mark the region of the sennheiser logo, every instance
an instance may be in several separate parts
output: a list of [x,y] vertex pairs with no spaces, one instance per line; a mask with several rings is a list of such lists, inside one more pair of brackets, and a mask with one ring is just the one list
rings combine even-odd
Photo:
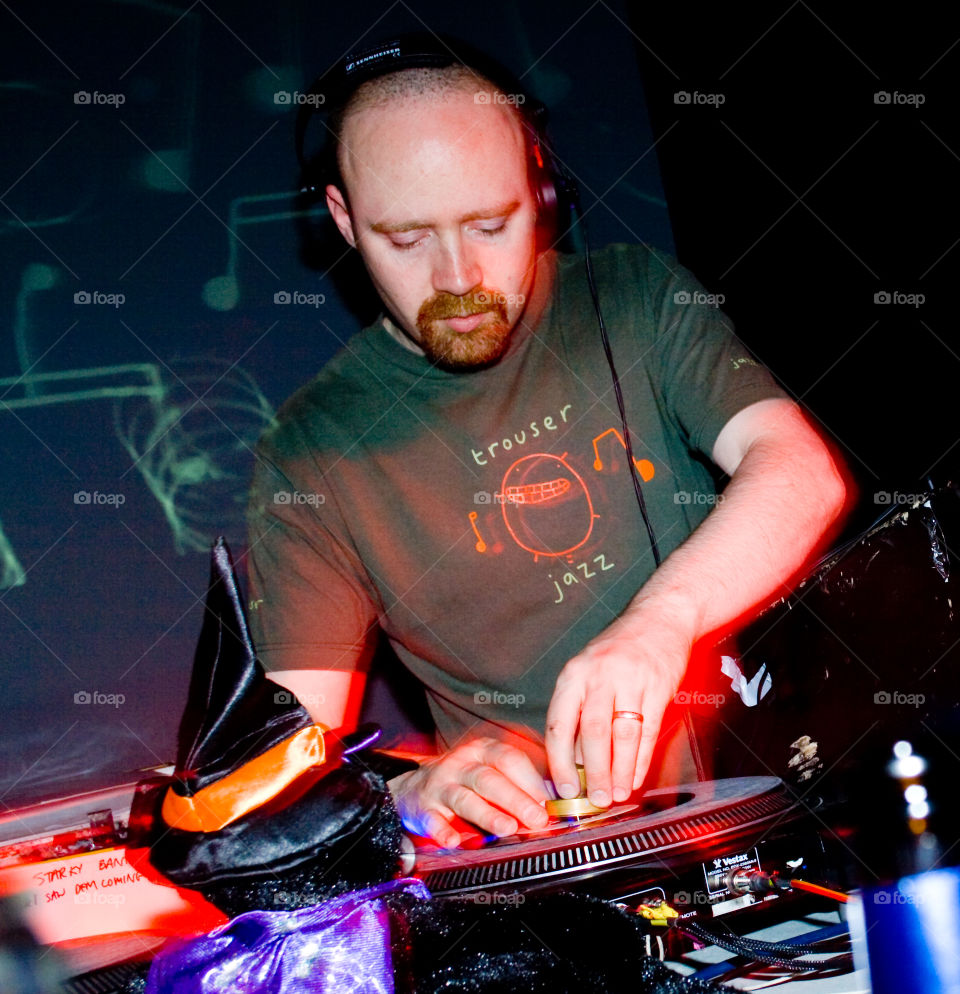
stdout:
[[379,50],[348,62],[345,67],[345,72],[349,73],[371,62],[390,56],[399,57],[401,53],[399,46],[395,46],[389,49]]

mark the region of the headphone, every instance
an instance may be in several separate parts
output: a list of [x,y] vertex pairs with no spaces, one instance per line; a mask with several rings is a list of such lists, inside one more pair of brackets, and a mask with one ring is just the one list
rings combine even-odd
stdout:
[[620,384],[599,302],[586,228],[583,222],[577,187],[573,178],[554,153],[546,135],[547,109],[543,103],[524,92],[519,82],[505,67],[471,46],[454,37],[412,32],[346,56],[332,69],[314,80],[301,103],[295,122],[295,148],[301,171],[300,202],[321,198],[328,182],[343,188],[336,159],[336,142],[328,140],[317,154],[306,155],[306,137],[311,121],[318,112],[337,120],[362,83],[399,71],[418,68],[440,68],[459,65],[477,74],[479,87],[492,82],[496,92],[513,101],[523,125],[532,184],[537,204],[538,219],[547,221],[558,231],[562,220],[574,212],[584,240],[586,273],[619,410],[628,465],[630,469],[635,496],[645,525],[656,567],[662,563],[657,542],[648,514],[634,457]]
[[399,71],[420,68],[443,68],[459,65],[476,74],[479,89],[492,83],[496,92],[516,108],[524,133],[530,177],[536,201],[538,218],[556,225],[579,209],[578,190],[573,177],[556,157],[546,136],[547,110],[544,104],[524,91],[519,81],[504,67],[488,56],[464,42],[450,36],[421,33],[410,33],[388,40],[374,47],[350,54],[312,83],[299,108],[295,124],[296,153],[301,169],[301,196],[320,196],[328,182],[343,188],[336,160],[336,141],[327,141],[317,154],[307,155],[306,139],[311,121],[318,114],[337,120],[357,90],[366,82]]

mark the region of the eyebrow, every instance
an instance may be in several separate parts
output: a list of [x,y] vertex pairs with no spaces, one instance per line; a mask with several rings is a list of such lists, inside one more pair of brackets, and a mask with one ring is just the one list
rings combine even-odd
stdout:
[[[462,216],[459,220],[461,224],[477,220],[490,220],[511,215],[519,208],[520,202],[515,200],[503,205],[498,205],[491,209],[472,212]],[[431,222],[416,220],[392,224],[380,222],[371,224],[371,230],[378,233],[385,234],[400,233],[425,229],[433,227]]]

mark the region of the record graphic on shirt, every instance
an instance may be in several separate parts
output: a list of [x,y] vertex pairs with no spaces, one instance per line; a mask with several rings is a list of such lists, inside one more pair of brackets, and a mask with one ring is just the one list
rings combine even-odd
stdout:
[[505,474],[498,497],[507,529],[516,543],[537,558],[541,556],[558,557],[569,555],[586,543],[590,536],[596,516],[590,493],[585,481],[567,461],[565,452],[562,457],[546,454],[532,454],[515,461]]

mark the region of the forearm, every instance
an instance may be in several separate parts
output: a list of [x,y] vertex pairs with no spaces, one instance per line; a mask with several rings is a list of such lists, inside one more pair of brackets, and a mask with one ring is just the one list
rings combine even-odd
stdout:
[[616,627],[636,628],[639,636],[652,623],[675,625],[693,641],[731,624],[758,604],[774,598],[803,566],[843,509],[845,485],[825,445],[800,420],[792,430],[759,438],[746,451],[714,509],[689,538],[668,557],[632,601]]

